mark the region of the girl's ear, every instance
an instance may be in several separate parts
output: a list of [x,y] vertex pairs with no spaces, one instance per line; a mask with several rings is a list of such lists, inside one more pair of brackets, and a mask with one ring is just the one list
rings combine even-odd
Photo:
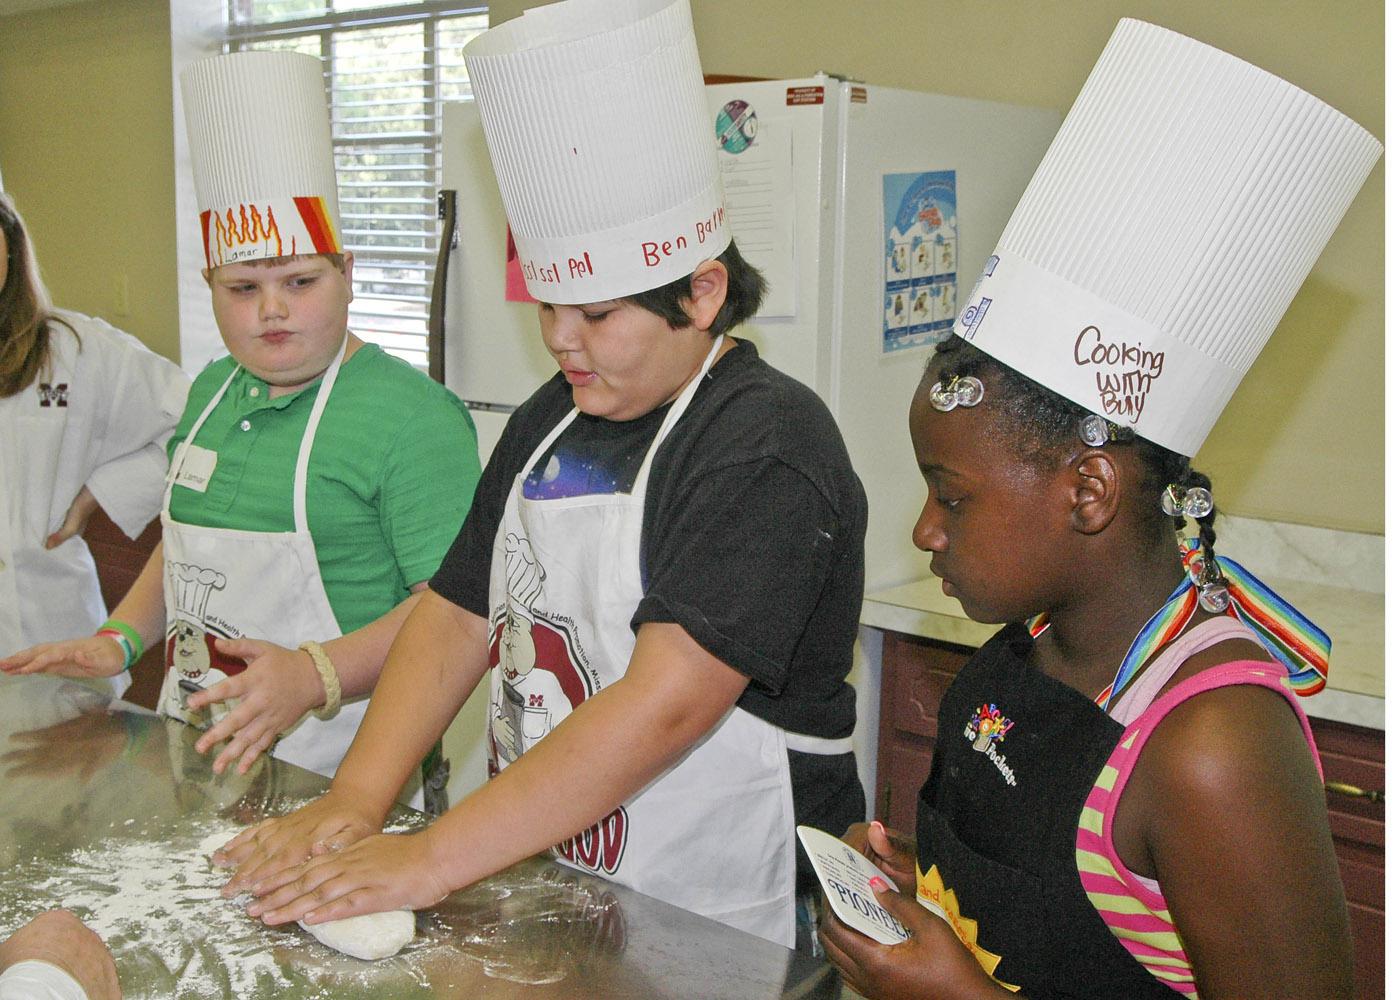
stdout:
[[697,330],[709,331],[727,298],[728,286],[728,273],[725,265],[716,259],[701,263],[692,274],[690,281],[690,296],[680,304]]
[[1118,464],[1112,455],[1102,449],[1091,449],[1084,452],[1076,459],[1073,473],[1075,480],[1071,523],[1074,529],[1084,534],[1096,534],[1107,528],[1116,517],[1122,497],[1123,482]]

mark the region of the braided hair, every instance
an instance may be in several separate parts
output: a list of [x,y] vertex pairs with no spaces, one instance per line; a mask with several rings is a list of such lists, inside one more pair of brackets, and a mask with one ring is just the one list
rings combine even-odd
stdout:
[[[996,380],[997,392],[988,392],[982,405],[992,412],[994,429],[1007,443],[1033,463],[1049,469],[1061,463],[1082,445],[1078,427],[1091,411],[1037,383],[980,350],[959,336],[951,336],[938,344],[925,367],[925,378],[932,382],[946,381],[956,376],[975,376],[983,381]],[[1190,458],[1138,436],[1114,446],[1134,451],[1143,467],[1142,492],[1133,506],[1149,539],[1156,534],[1163,516],[1160,497],[1169,484],[1211,489],[1210,477],[1191,468]],[[1215,509],[1197,519],[1204,556],[1214,562]],[[1179,531],[1186,526],[1185,516],[1173,516],[1173,527]]]

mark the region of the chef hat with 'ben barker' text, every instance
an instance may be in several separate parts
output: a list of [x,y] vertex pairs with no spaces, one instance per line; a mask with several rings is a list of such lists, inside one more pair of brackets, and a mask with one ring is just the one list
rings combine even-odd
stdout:
[[1224,52],[1157,26],[1127,19],[1121,20],[1023,195],[956,323],[954,333],[1043,386],[1172,451],[1193,457],[1272,332],[1381,153],[1378,141],[1346,116],[1291,84]]
[[717,257],[730,244],[714,136],[708,122],[701,71],[688,0],[565,0],[533,9],[474,38],[463,51],[487,143],[528,290],[538,301],[559,304],[598,302],[640,293],[689,275],[700,263]]
[[200,223],[207,267],[300,254],[342,253],[335,171],[321,61],[313,56],[285,51],[241,51],[200,60],[183,71],[180,78]]

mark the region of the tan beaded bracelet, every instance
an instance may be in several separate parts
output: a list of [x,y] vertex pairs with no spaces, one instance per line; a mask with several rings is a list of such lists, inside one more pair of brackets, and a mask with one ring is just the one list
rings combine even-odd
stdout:
[[298,648],[309,654],[322,681],[326,696],[323,708],[312,710],[317,719],[329,720],[337,714],[341,705],[341,685],[333,665],[320,643],[312,641],[307,641],[300,644]]

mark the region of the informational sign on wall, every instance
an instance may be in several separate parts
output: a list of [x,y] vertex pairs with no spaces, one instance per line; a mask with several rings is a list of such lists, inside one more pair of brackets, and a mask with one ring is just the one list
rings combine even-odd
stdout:
[[714,123],[730,230],[743,255],[764,275],[769,289],[757,314],[757,318],[788,317],[796,314],[796,286],[795,197],[792,124],[779,115],[760,118],[750,102],[735,98],[722,105]]
[[930,344],[951,332],[957,306],[957,216],[956,171],[948,170],[916,173],[885,174],[883,179],[885,283],[882,354]]

